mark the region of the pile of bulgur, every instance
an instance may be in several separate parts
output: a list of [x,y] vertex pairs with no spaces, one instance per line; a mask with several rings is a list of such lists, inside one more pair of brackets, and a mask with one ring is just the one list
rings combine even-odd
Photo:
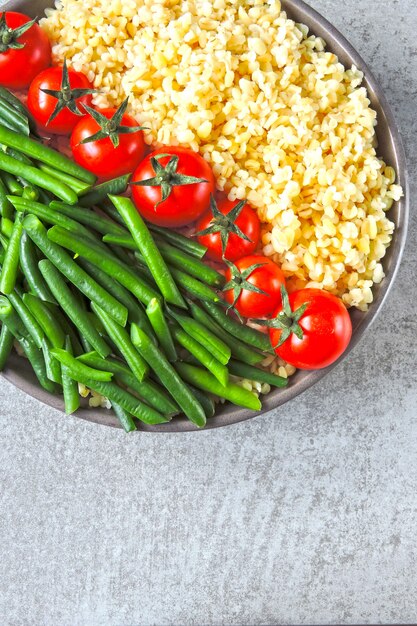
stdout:
[[145,137],[149,144],[185,144],[200,152],[213,166],[219,190],[225,190],[231,199],[246,198],[262,218],[264,253],[279,263],[288,277],[289,289],[307,286],[324,288],[342,297],[346,304],[365,310],[372,299],[371,286],[385,276],[380,262],[390,242],[394,226],[385,213],[403,193],[395,181],[395,172],[377,157],[375,135],[376,114],[370,106],[366,90],[361,85],[363,75],[355,68],[345,69],[334,54],[326,52],[323,39],[309,35],[307,27],[288,19],[277,0],[59,0],[56,10],[49,10],[42,24],[53,44],[54,59],[60,63],[65,56],[75,69],[83,70],[103,93],[95,97],[95,105],[119,104],[129,94],[131,110],[142,124],[151,128]]

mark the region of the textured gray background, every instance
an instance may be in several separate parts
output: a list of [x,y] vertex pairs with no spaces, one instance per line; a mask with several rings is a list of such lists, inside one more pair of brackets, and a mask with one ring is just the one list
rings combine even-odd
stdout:
[[[382,315],[346,361],[317,386],[281,410],[233,427],[197,434],[126,436],[121,432],[62,416],[1,381],[0,625],[82,626],[232,624],[384,623],[417,621],[417,466],[416,267],[417,227],[414,201],[408,246],[399,277]],[[416,4],[411,0],[312,0],[312,4],[344,32],[373,68],[395,110],[405,140],[411,170],[412,196],[417,194],[417,108]]]

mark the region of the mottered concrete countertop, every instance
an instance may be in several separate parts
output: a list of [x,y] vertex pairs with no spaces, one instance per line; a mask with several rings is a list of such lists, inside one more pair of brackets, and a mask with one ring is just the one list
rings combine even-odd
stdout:
[[407,248],[399,276],[380,317],[345,361],[312,389],[280,409],[236,426],[201,433],[127,436],[121,432],[61,415],[0,380],[0,625],[5,626],[68,626],[330,624],[417,622],[417,313],[417,220],[416,216],[417,174],[417,4],[411,0],[310,0],[311,4],[339,28],[369,63],[392,105],[406,145],[411,178],[412,214]]

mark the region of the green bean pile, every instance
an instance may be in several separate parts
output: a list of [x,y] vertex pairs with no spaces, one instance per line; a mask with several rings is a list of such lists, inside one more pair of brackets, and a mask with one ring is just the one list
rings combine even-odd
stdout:
[[[176,232],[145,224],[130,199],[121,195],[127,188],[129,177],[121,177],[96,186],[94,177],[65,156],[42,144],[30,134],[30,123],[21,106],[0,91],[0,212],[1,216],[0,251],[0,370],[5,369],[10,352],[17,343],[29,361],[41,386],[49,392],[63,394],[66,414],[74,413],[80,406],[79,384],[107,398],[124,429],[129,432],[136,429],[136,419],[148,424],[162,424],[182,413],[199,428],[214,414],[216,396],[257,412],[262,407],[258,396],[236,384],[230,376],[246,378],[279,387],[285,386],[286,380],[259,368],[265,352],[271,349],[267,336],[226,315],[216,290],[224,284],[224,276],[203,262],[204,247]],[[20,115],[9,115],[11,108]]]

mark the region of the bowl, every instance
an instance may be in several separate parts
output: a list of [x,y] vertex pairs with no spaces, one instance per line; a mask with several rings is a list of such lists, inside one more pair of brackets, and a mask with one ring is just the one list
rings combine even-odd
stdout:
[[[338,56],[340,61],[346,66],[356,65],[365,75],[364,83],[378,118],[377,134],[379,145],[379,153],[385,161],[394,167],[398,175],[398,182],[403,187],[405,194],[401,201],[394,204],[388,215],[396,227],[392,242],[384,259],[384,268],[386,276],[382,283],[374,286],[374,301],[367,312],[352,310],[353,337],[348,349],[340,360],[357,344],[365,332],[371,325],[380,311],[394,281],[400,262],[406,238],[408,215],[408,193],[406,161],[402,142],[392,112],[380,87],[366,63],[344,37],[321,15],[301,0],[283,0],[281,5],[291,19],[307,25],[312,33],[323,38],[327,43],[327,48]],[[59,410],[64,410],[61,398],[53,396],[39,387],[33,374],[24,359],[14,355],[3,375],[8,381],[40,401]],[[268,396],[264,397],[262,413],[266,413],[292,400],[323,378],[337,363],[323,370],[308,372],[299,370],[291,378],[290,384],[286,389],[272,391]],[[257,413],[228,404],[222,406],[216,415],[208,421],[206,428],[214,428],[234,424],[254,417]],[[41,16],[45,8],[53,6],[52,0],[7,0],[2,5],[2,10],[18,10],[33,16]],[[109,426],[119,427],[118,419],[109,410],[81,408],[75,415],[83,419]],[[197,429],[185,418],[180,417],[165,425],[151,426],[139,424],[137,429],[157,432],[183,432]]]

